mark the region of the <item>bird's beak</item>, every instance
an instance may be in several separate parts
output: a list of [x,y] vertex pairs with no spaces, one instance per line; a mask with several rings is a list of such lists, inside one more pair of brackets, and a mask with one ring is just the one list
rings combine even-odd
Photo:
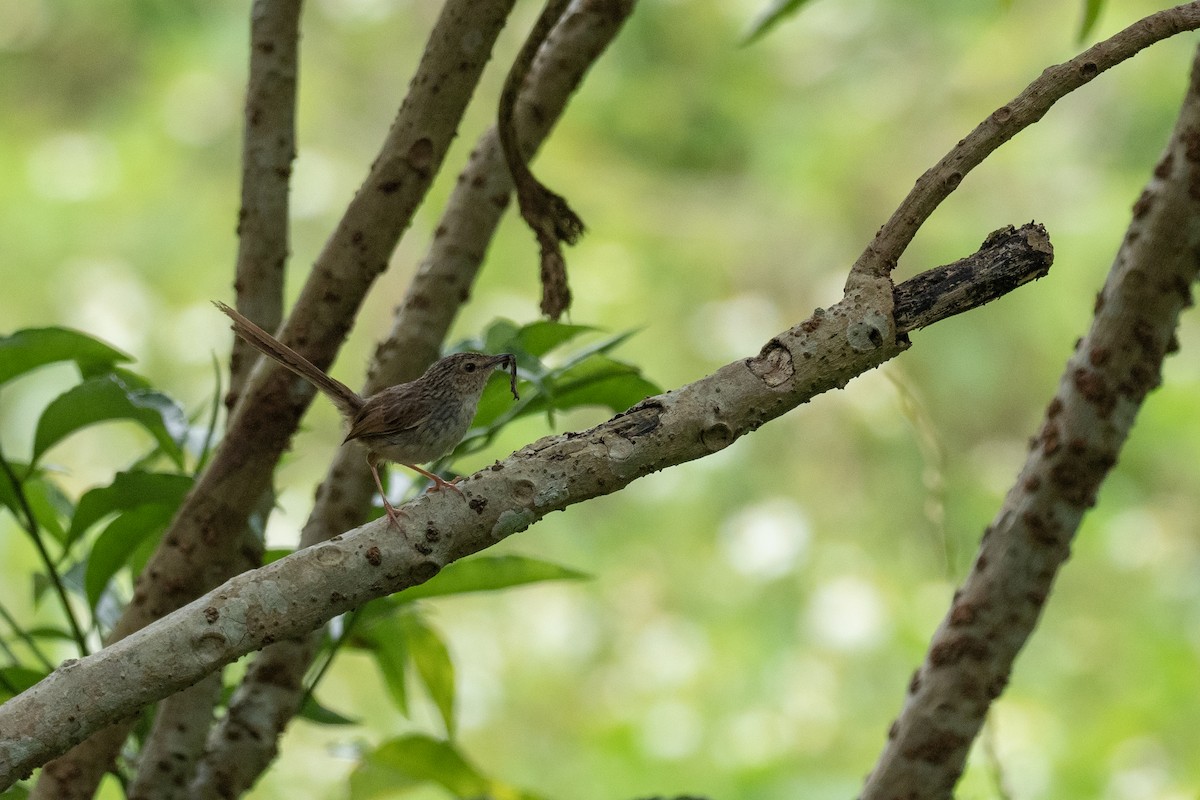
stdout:
[[490,367],[500,367],[506,369],[510,374],[510,390],[515,400],[520,400],[516,387],[517,381],[517,367],[515,355],[510,353],[503,353],[492,357],[488,361]]

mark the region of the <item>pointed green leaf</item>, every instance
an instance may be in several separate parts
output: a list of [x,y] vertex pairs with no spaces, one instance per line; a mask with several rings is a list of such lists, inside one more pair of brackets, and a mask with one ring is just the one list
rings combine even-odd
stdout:
[[647,397],[657,394],[661,391],[657,386],[643,377],[637,367],[600,355],[595,355],[569,368],[547,381],[544,391],[528,396],[516,416],[522,417],[554,410],[562,411],[584,406],[601,406],[618,413],[626,410]]
[[518,335],[519,327],[512,321],[503,318],[495,320],[487,329],[481,341],[475,342],[464,342],[465,349],[477,349],[490,353],[507,352]]
[[404,638],[418,673],[441,716],[449,738],[453,739],[455,731],[454,709],[455,705],[455,677],[453,664],[447,647],[438,634],[416,613],[406,613],[399,617]]
[[359,724],[360,720],[345,716],[322,705],[310,693],[299,712],[299,716],[317,724],[328,725],[354,725]]
[[180,444],[187,432],[186,418],[177,404],[161,392],[131,386],[127,380],[113,373],[81,382],[54,399],[41,414],[35,435],[33,458],[35,462],[51,447],[72,433],[90,425],[114,419],[129,419],[138,423],[155,437],[159,445],[177,464],[182,465],[183,454]]
[[582,334],[595,331],[592,326],[570,324],[540,320],[524,326],[517,332],[516,339],[521,350],[539,358]]
[[72,515],[73,509],[70,501],[58,485],[44,474],[39,474],[24,482],[25,496],[41,530],[48,532],[60,543],[65,540],[66,532],[63,521]]
[[457,798],[478,798],[491,796],[492,788],[490,782],[475,769],[451,743],[415,734],[390,740],[366,755],[350,777],[351,797],[355,800],[368,800],[393,796],[397,788],[423,782],[432,782],[440,785]]
[[139,471],[119,472],[109,485],[89,490],[81,498],[72,519],[68,535],[68,543],[74,542],[93,525],[110,514],[135,508],[140,505],[155,504],[178,506],[192,485],[192,478],[185,475]]
[[407,643],[399,631],[398,624],[394,618],[383,618],[364,624],[361,620],[347,643],[351,646],[370,651],[374,658],[394,703],[403,714],[408,715],[408,703],[405,673],[408,658]]
[[38,626],[28,629],[27,632],[31,637],[57,640],[65,642],[73,642],[74,639],[71,633],[63,629],[46,625],[48,626]]
[[18,376],[44,365],[64,361],[75,361],[83,374],[92,374],[97,370],[132,361],[129,356],[85,334],[69,329],[53,327],[18,331],[9,336],[0,338],[0,385]]
[[90,607],[95,608],[110,580],[118,572],[147,538],[160,536],[175,512],[175,506],[166,504],[148,504],[133,509],[122,514],[112,521],[98,537],[88,557],[84,584],[86,596]]
[[751,25],[751,29],[743,39],[742,44],[747,45],[756,41],[785,19],[795,15],[810,0],[773,0]]
[[48,673],[41,671],[19,666],[0,667],[0,703],[28,689],[44,678]]
[[479,556],[450,563],[429,581],[394,594],[395,599],[406,602],[440,596],[495,590],[532,583],[553,580],[579,580],[591,578],[588,574],[548,562],[516,555],[499,556]]
[[1093,30],[1098,22],[1100,14],[1103,8],[1104,0],[1085,0],[1084,5],[1084,11],[1079,34],[1079,41],[1082,43],[1089,35]]

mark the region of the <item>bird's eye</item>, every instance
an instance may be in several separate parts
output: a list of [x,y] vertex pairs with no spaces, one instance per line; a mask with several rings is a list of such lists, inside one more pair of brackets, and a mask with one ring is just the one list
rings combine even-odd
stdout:
[[464,371],[470,373],[476,371],[476,364],[472,362],[468,362],[463,366]]

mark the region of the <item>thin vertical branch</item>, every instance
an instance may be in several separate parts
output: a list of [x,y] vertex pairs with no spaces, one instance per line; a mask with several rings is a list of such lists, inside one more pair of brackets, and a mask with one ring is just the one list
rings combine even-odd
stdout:
[[[295,156],[295,116],[301,0],[255,0],[251,10],[249,69],[244,115],[241,196],[238,224],[239,243],[235,283],[239,310],[272,331],[281,321],[284,271],[289,247],[288,195],[292,161]],[[170,765],[170,769],[140,769],[130,790],[130,797],[168,798],[180,775],[190,774],[202,744],[221,685],[220,679],[208,679],[162,703],[142,754],[145,764]],[[126,736],[124,725],[49,764],[36,787],[35,797],[52,798],[91,797],[105,768],[111,763]],[[234,336],[226,408],[232,409],[244,388],[258,354]],[[247,550],[259,549],[246,526],[242,527]],[[265,490],[268,507],[272,501],[269,486]]]
[[[243,130],[241,204],[238,220],[239,243],[235,283],[237,309],[266,330],[275,331],[282,320],[284,272],[289,252],[289,189],[292,163],[296,153],[295,115],[298,74],[299,29],[302,0],[255,0],[251,9],[250,58]],[[232,410],[259,355],[241,339],[234,337],[227,408]]]
[[1068,362],[1021,473],[984,536],[976,560],[930,644],[924,663],[912,678],[903,709],[890,730],[886,746],[862,793],[862,798],[950,798],[967,756],[992,704],[1009,682],[1013,661],[1033,631],[1086,510],[1094,504],[1102,481],[1113,467],[1146,395],[1159,384],[1162,359],[1175,347],[1175,331],[1181,311],[1191,303],[1190,289],[1200,263],[1200,64],[1200,50],[1192,66],[1192,81],[1167,150],[1134,208],[1132,220],[1097,305],[1093,323]]

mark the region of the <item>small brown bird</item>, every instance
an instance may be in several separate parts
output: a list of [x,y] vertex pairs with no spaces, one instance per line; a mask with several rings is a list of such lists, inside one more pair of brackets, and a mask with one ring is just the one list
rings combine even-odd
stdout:
[[457,486],[416,465],[436,461],[461,441],[474,417],[483,391],[493,368],[502,366],[509,370],[511,391],[517,400],[515,356],[507,353],[493,356],[469,352],[453,354],[434,362],[419,379],[387,388],[365,399],[320,369],[225,303],[213,303],[232,319],[234,332],[255,348],[311,383],[327,395],[350,422],[350,429],[343,443],[356,439],[368,450],[367,460],[390,521],[399,528],[398,512],[387,499],[377,469],[378,460],[385,459],[406,466],[433,481],[432,491],[448,488],[461,493]]

